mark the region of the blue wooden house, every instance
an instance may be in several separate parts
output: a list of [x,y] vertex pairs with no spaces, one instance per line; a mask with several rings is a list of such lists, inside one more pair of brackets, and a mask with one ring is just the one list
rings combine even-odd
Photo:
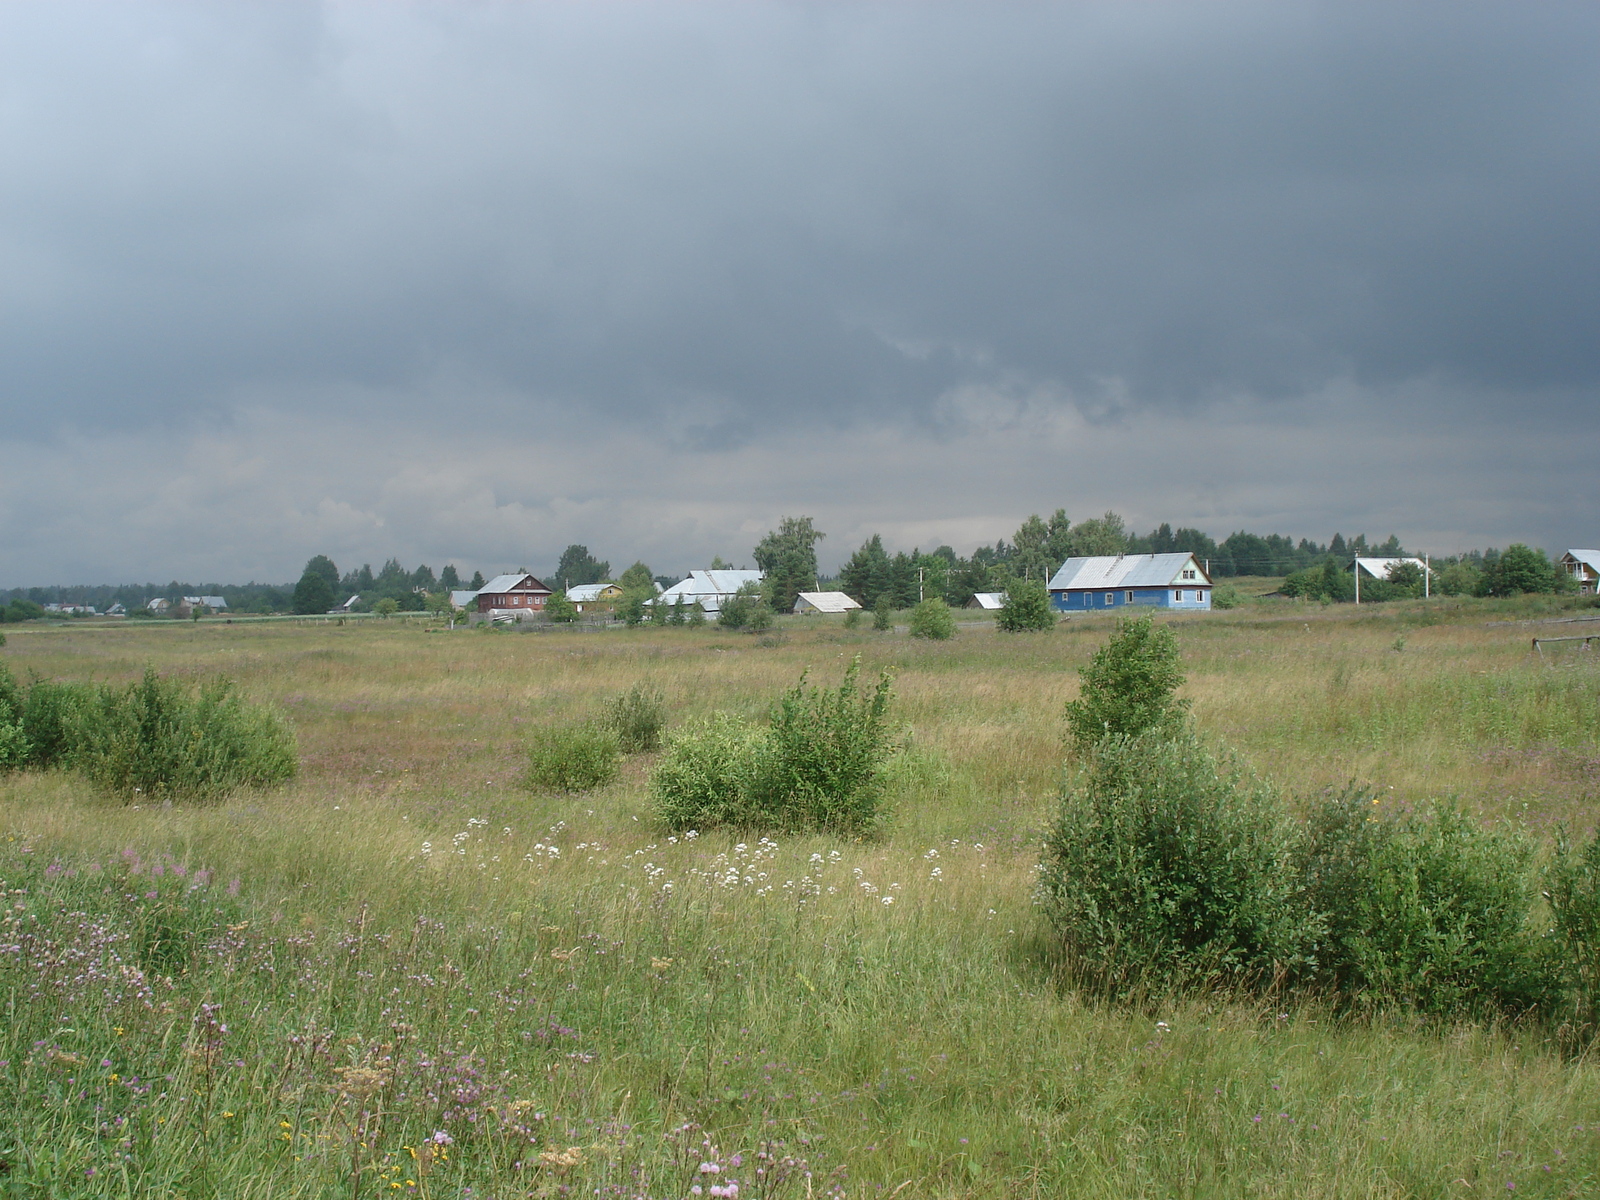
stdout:
[[1047,584],[1053,607],[1060,612],[1099,611],[1127,606],[1147,606],[1184,611],[1208,611],[1211,607],[1212,582],[1193,555],[1178,553],[1083,557],[1070,558]]

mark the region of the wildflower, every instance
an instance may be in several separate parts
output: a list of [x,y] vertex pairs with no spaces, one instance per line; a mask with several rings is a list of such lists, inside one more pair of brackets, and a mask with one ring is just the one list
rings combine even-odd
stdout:
[[671,958],[660,958],[652,957],[651,962],[651,969],[656,972],[664,972],[671,968],[674,960]]

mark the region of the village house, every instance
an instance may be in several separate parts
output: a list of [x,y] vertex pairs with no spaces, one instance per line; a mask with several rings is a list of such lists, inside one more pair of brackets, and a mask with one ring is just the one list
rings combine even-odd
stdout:
[[1577,582],[1580,593],[1595,594],[1600,580],[1600,550],[1588,549],[1570,549],[1561,556],[1560,564]]
[[687,608],[699,603],[705,612],[713,616],[720,613],[723,605],[747,585],[760,583],[764,577],[762,571],[717,569],[713,570],[691,570],[689,577],[663,592],[654,600],[645,603],[671,608],[679,601]]
[[1005,592],[981,592],[975,594],[964,606],[969,609],[998,610],[1004,606],[1006,596]]
[[828,592],[799,592],[792,611],[798,614],[808,615],[818,613],[843,613],[861,608],[860,604],[847,594],[839,591]]
[[493,617],[509,615],[520,621],[524,615],[543,612],[547,600],[553,591],[529,573],[520,572],[500,575],[489,581],[476,595],[477,613]]
[[570,586],[566,591],[565,596],[575,607],[578,612],[583,612],[599,605],[612,604],[623,596],[622,588],[614,581]]
[[1047,584],[1054,609],[1064,612],[1096,611],[1126,606],[1150,606],[1183,611],[1210,611],[1212,582],[1192,553],[1176,553],[1081,557],[1069,558]]

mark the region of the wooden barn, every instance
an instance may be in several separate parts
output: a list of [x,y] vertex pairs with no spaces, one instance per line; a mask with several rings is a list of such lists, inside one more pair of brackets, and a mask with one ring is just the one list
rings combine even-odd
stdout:
[[1210,611],[1212,582],[1192,553],[1177,553],[1082,557],[1068,559],[1047,584],[1053,607],[1060,612],[1100,611],[1127,606],[1148,606],[1181,611]]

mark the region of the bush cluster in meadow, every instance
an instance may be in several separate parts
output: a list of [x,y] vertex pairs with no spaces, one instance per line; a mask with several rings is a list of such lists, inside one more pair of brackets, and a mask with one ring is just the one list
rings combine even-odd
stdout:
[[141,680],[124,688],[35,680],[25,689],[0,665],[0,769],[29,767],[73,769],[103,788],[128,800],[140,795],[153,799],[216,800],[244,787],[271,787],[293,779],[298,766],[294,736],[285,719],[272,708],[247,702],[223,676],[193,687],[147,669]]
[[1080,766],[1064,788],[1058,817],[1046,840],[1039,894],[1077,976],[1115,995],[1212,984],[1247,988],[1304,987],[1358,1006],[1392,1006],[1439,1017],[1541,1016],[1592,1028],[1600,1005],[1600,838],[1576,848],[1563,836],[1550,863],[1539,866],[1530,840],[1512,827],[1485,828],[1448,804],[1393,813],[1371,792],[1353,788],[1323,797],[1297,819],[1279,794],[1229,755],[1201,744],[1173,693],[1182,681],[1175,640],[1148,615],[1124,621],[1115,636],[1082,671],[1083,692],[1067,711]]
[[832,831],[860,835],[871,831],[881,822],[885,786],[884,769],[892,752],[886,717],[892,690],[887,672],[869,693],[859,687],[860,657],[854,659],[837,690],[806,687],[804,678],[773,706],[768,726],[759,728],[722,713],[682,730],[670,743],[650,782],[658,817],[669,829],[727,827],[755,829]]

